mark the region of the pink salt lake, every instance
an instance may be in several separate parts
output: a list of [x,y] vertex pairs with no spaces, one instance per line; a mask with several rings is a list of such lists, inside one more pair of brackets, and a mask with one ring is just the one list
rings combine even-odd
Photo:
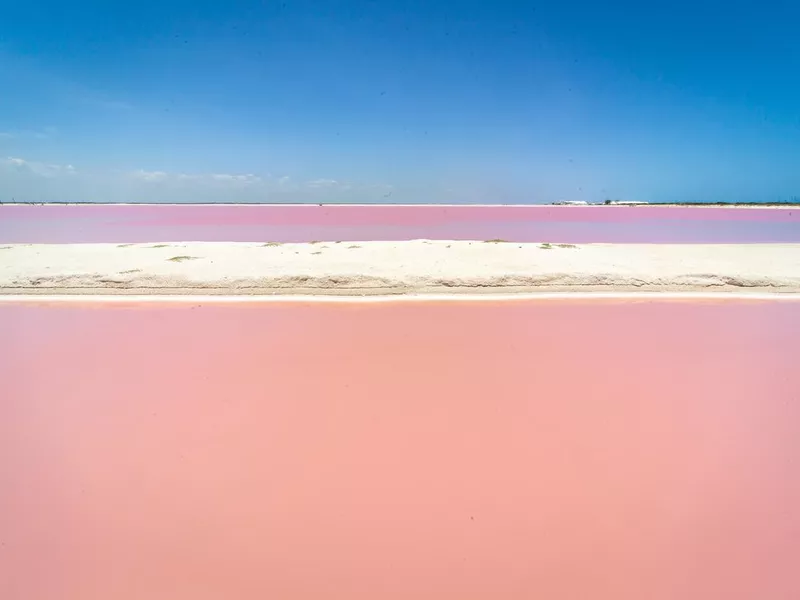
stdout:
[[800,369],[800,302],[573,300],[474,301],[470,302],[132,304],[95,302],[0,304],[0,598],[7,600],[259,599],[482,599],[706,600],[710,598],[796,600],[800,594]]
[[70,205],[26,206],[0,206],[0,243],[59,243],[114,242],[118,243],[196,241],[284,242],[434,239],[503,239],[520,242],[609,243],[800,243],[800,209],[641,206],[513,206],[369,205]]

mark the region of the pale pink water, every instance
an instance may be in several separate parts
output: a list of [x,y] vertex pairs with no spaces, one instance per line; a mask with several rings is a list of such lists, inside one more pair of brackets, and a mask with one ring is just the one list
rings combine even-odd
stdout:
[[0,243],[44,243],[205,241],[282,242],[436,239],[503,239],[520,242],[611,243],[743,243],[800,242],[800,209],[694,207],[554,206],[508,206],[372,205],[368,206],[322,205],[58,205],[52,206],[0,206]]
[[565,302],[205,305],[0,305],[0,599],[9,600],[395,599],[745,599],[796,600],[800,595],[800,303],[595,301]]

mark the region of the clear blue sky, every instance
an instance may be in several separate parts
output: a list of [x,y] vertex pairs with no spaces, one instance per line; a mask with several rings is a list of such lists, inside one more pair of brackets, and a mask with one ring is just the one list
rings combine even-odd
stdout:
[[637,199],[653,201],[775,201],[800,195],[800,3],[796,0],[555,1],[317,0],[256,1],[142,0],[135,2],[41,0],[3,4],[0,20],[0,200],[172,201],[547,202],[562,199]]

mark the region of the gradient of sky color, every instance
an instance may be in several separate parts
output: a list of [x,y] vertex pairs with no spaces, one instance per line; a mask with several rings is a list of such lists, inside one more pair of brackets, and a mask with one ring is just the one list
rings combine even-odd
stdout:
[[680,0],[660,4],[629,0],[538,2],[525,1],[323,0],[250,1],[144,0],[134,3],[44,0],[30,3],[5,3],[0,12],[0,191],[1,201],[254,202],[444,202],[517,203],[616,198],[658,201],[778,201],[800,196],[800,48],[797,38],[800,4],[795,0]]

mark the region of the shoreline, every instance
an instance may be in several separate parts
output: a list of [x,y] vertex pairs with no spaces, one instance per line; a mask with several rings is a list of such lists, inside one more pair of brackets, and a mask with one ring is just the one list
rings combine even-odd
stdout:
[[687,204],[673,203],[615,204],[591,203],[583,205],[549,204],[433,204],[405,203],[370,204],[356,203],[224,203],[109,203],[77,202],[48,202],[44,203],[4,202],[0,206],[26,207],[67,206],[100,206],[104,207],[117,206],[212,207],[216,206],[233,207],[292,207],[333,208],[348,207],[371,208],[391,207],[428,208],[550,208],[569,209],[593,207],[601,207],[605,209],[622,208],[670,207],[677,208],[719,208],[800,210],[800,204],[766,203],[762,204],[754,203],[727,204],[723,203],[701,203]]
[[746,302],[800,302],[800,293],[762,292],[607,292],[555,292],[476,294],[417,294],[361,296],[280,294],[268,295],[186,295],[153,294],[147,295],[119,294],[114,295],[102,294],[0,294],[0,304],[103,303],[118,304],[248,304],[293,303],[402,303],[411,302],[440,303],[562,301],[681,301]]
[[166,244],[25,244],[0,246],[0,295],[4,295],[255,296],[335,296],[350,297],[427,295],[477,295],[488,298],[499,294],[637,292],[701,292],[721,295],[737,292],[791,294],[800,292],[800,244],[561,244],[490,241],[444,241],[418,240],[403,242],[230,243],[224,242],[178,242]]

